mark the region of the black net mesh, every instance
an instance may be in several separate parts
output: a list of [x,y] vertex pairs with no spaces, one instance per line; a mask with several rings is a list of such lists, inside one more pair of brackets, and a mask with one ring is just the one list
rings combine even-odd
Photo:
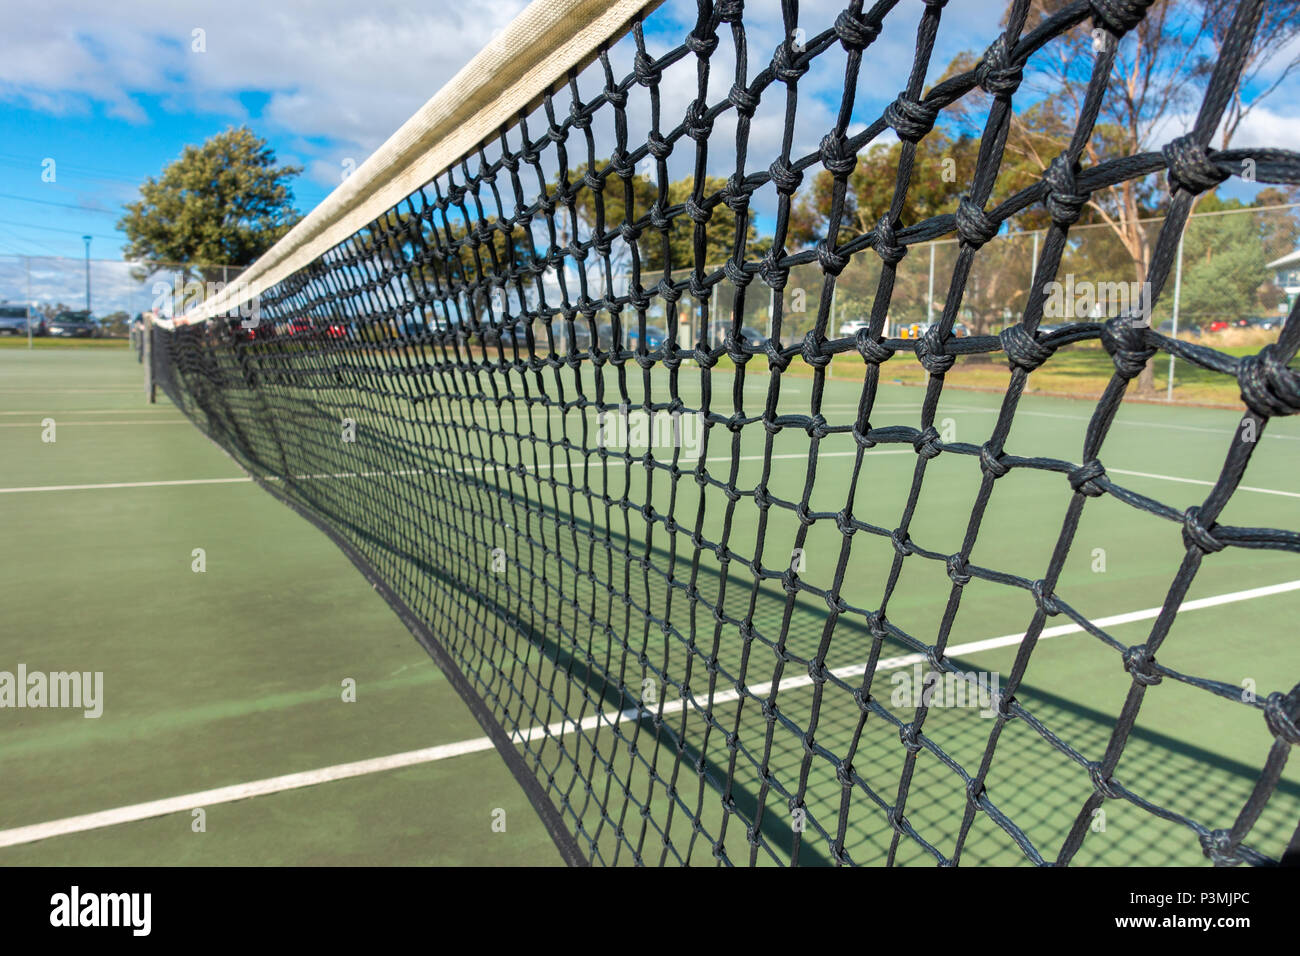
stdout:
[[[633,65],[617,73],[613,45],[493,138],[387,213],[260,297],[259,321],[230,316],[154,333],[155,377],[173,401],[268,489],[323,526],[382,588],[490,729],[570,860],[609,863],[1165,862],[1195,858],[1260,864],[1281,858],[1292,841],[1298,790],[1281,776],[1290,747],[1299,740],[1300,685],[1244,696],[1235,684],[1176,671],[1159,660],[1182,600],[1206,557],[1231,547],[1300,551],[1300,533],[1218,522],[1258,443],[1225,431],[1222,473],[1199,505],[1176,509],[1116,483],[1101,464],[1102,448],[1129,382],[1159,350],[1237,380],[1252,428],[1300,410],[1300,378],[1287,366],[1300,342],[1294,311],[1275,345],[1242,359],[1160,335],[1130,314],[1039,333],[1046,284],[1055,278],[1070,229],[1091,191],[1168,171],[1169,211],[1150,258],[1149,285],[1159,300],[1193,199],[1252,162],[1259,182],[1300,182],[1300,156],[1279,150],[1216,151],[1208,146],[1252,42],[1263,3],[1243,1],[1191,132],[1158,151],[1081,166],[1121,36],[1141,23],[1148,1],[1086,0],[1065,4],[1025,33],[1029,2],[1011,3],[1004,29],[977,66],[924,90],[944,2],[924,3],[907,88],[865,129],[849,126],[874,41],[896,2],[853,3],[820,33],[800,23],[796,3],[781,4],[786,37],[764,68],[749,76],[743,3],[700,1],[697,21],[666,55],[651,55],[641,21],[619,43]],[[1164,521],[1184,551],[1144,642],[1131,646],[1074,608],[1056,586],[1086,506],[1105,498]],[[1036,184],[1007,197],[992,197],[1023,64],[1065,32],[1096,27],[1105,33],[1073,139]],[[1099,339],[1115,363],[1076,460],[1017,456],[1005,448],[1027,378],[1063,345]],[[999,335],[954,335],[970,266],[1005,221],[1038,203],[1052,215],[1020,320]],[[992,96],[977,165],[956,208],[920,222],[901,220],[917,149],[945,108],[978,89]],[[970,559],[999,479],[1022,469],[1059,475],[1059,506],[1051,524],[1022,529],[1052,544],[1039,578],[983,566]],[[1258,711],[1263,744],[1224,758],[1137,725],[1144,698],[1173,688]],[[1079,625],[1125,682],[1106,708],[1071,701],[1025,681],[1040,637],[1050,618]],[[911,245],[955,234],[960,242],[941,317],[919,340],[885,337],[895,272]],[[947,373],[959,355],[1004,353],[1010,376],[993,424],[981,445],[943,439],[934,420]],[[1025,631],[998,689],[945,653],[970,588],[996,589]],[[892,203],[871,230],[854,235],[838,215],[859,153],[889,128],[903,141]],[[921,490],[939,455],[966,468],[978,491],[947,519],[964,529],[955,554],[912,538]],[[813,154],[792,155],[801,76],[832,53],[844,63],[839,114]],[[882,262],[868,328],[839,338],[829,319],[836,279],[850,262],[869,255]],[[806,172],[822,166],[833,175],[831,226],[816,247],[787,252],[792,200]],[[985,698],[990,713],[891,702],[891,674],[914,665]],[[913,458],[901,513],[875,520],[855,507],[881,450]],[[916,420],[877,405],[882,364],[913,361],[930,373]],[[936,628],[923,633],[890,614],[901,578],[926,564]],[[796,341],[786,332],[791,269],[816,268],[821,290],[814,328]],[[707,316],[745,316],[747,301],[771,302],[770,335],[754,339],[728,318],[722,338],[707,335]],[[693,63],[698,89],[683,112],[668,114],[664,72]],[[832,357],[838,386],[851,360],[857,411],[823,408]],[[772,242],[755,253],[752,206],[761,190],[774,192]],[[783,111],[781,145],[763,152],[750,127],[763,107]],[[736,75],[729,95],[709,101],[710,65],[727,51]],[[694,170],[688,195],[671,194],[670,162]],[[806,376],[797,405],[781,393],[793,365]],[[863,576],[857,554],[884,546],[878,574]],[[1096,820],[1104,806],[1124,840],[1102,838]],[[734,153],[734,173],[710,180],[709,167]],[[634,417],[665,440],[633,442]],[[776,486],[791,467],[799,473],[792,495]]]

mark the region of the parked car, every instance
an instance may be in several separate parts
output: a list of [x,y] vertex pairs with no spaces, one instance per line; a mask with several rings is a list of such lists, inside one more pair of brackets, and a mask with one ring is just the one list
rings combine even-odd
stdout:
[[838,332],[839,337],[844,338],[855,337],[858,331],[869,327],[869,320],[865,319],[848,320],[840,325]]
[[31,325],[31,334],[40,335],[44,334],[45,326],[43,318],[36,316],[29,318],[28,307],[19,305],[0,305],[0,334],[27,335],[29,321]]
[[[663,329],[647,324],[645,332],[645,343],[647,351],[653,351],[662,347],[667,342],[667,334]],[[635,325],[629,326],[625,324],[622,330],[623,340],[622,347],[628,350],[633,350],[637,349],[640,337],[639,332]],[[603,324],[597,328],[597,338],[599,347],[605,350],[613,350],[613,329],[611,324]]]
[[46,325],[47,335],[61,337],[92,337],[97,334],[98,328],[89,311],[62,311]]
[[1209,332],[1213,333],[1223,331],[1229,328],[1230,324],[1225,320],[1217,319],[1210,322],[1207,328]]
[[1270,331],[1279,329],[1282,323],[1280,319],[1276,317],[1258,317],[1250,320],[1252,326],[1263,330]]
[[[743,326],[737,331],[744,344],[754,348],[761,348],[766,341],[766,336],[758,330],[748,326]],[[724,328],[719,331],[717,345],[721,346],[726,344],[730,336],[730,328]]]

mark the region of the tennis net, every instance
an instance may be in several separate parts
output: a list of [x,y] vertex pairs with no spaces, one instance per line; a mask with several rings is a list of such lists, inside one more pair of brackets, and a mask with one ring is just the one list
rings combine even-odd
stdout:
[[[1300,321],[1292,311],[1275,345],[1239,358],[1156,333],[1137,312],[1040,331],[1046,296],[1088,196],[1113,184],[1167,174],[1168,206],[1146,279],[1158,302],[1194,199],[1249,165],[1257,182],[1300,183],[1300,156],[1280,150],[1208,148],[1252,45],[1263,2],[1241,2],[1191,129],[1161,150],[1082,165],[1123,36],[1143,23],[1144,0],[1075,0],[1030,23],[1031,3],[1015,0],[982,60],[925,89],[946,3],[931,0],[913,9],[914,53],[905,88],[875,119],[858,121],[875,43],[902,5],[850,3],[827,23],[804,22],[794,1],[780,4],[774,55],[752,68],[752,46],[768,37],[738,0],[700,1],[680,35],[680,11],[641,4],[538,3],[475,62],[509,74],[486,106],[459,88],[417,119],[433,132],[404,160],[366,177],[196,312],[152,329],[152,376],[173,402],[263,485],[328,533],[386,597],[477,714],[570,863],[1102,863],[1098,815],[1122,806],[1130,823],[1123,861],[1167,862],[1188,848],[1219,864],[1275,862],[1295,847],[1296,788],[1282,777],[1290,747],[1300,741],[1300,684],[1245,693],[1231,679],[1183,673],[1160,658],[1201,563],[1230,548],[1300,551],[1297,530],[1233,526],[1220,520],[1270,419],[1300,411],[1300,378],[1288,365],[1300,343]],[[1244,427],[1224,432],[1224,467],[1207,495],[1189,508],[1167,505],[1118,483],[1101,454],[1127,388],[1157,351],[1239,381]],[[1164,522],[1182,554],[1138,644],[1078,610],[1057,587],[1086,508],[1102,498]],[[1067,145],[1030,187],[993,197],[1025,62],[1077,30],[1097,30],[1093,72]],[[1014,455],[1007,445],[1029,376],[1064,346],[1100,340],[1115,365],[1076,459]],[[971,264],[1006,221],[1040,203],[1051,215],[1020,318],[998,335],[956,335]],[[1218,791],[1223,760],[1172,743],[1138,724],[1143,700],[1170,687],[1259,714],[1242,788]],[[951,106],[982,91],[991,105],[966,191],[951,210],[909,223],[903,217],[918,148]],[[1022,528],[1050,546],[1038,576],[985,566],[972,558],[1000,480],[1029,473],[1057,477],[1060,499],[1049,526]],[[938,320],[916,339],[888,336],[891,292],[908,247],[953,234],[961,241]],[[1126,684],[1115,701],[1073,702],[1028,682],[1037,647],[1062,629],[1106,653]],[[982,443],[942,436],[936,412],[954,361],[979,354],[1005,356],[1008,382]],[[841,213],[860,154],[890,130],[902,142],[891,205],[864,231]],[[962,622],[974,590],[1018,618],[1005,674],[980,674],[961,660],[983,621]],[[944,466],[970,481],[956,551],[914,537],[925,505]],[[837,277],[867,255],[881,260],[867,326],[842,337],[831,321]],[[817,242],[789,252],[800,184],[819,167],[831,173],[830,224]],[[909,414],[882,400],[882,365],[918,361],[929,375]],[[526,59],[545,12],[554,21],[595,25],[563,56]],[[819,148],[799,153],[796,117],[826,96],[825,65],[838,77]],[[815,270],[815,322],[803,336],[791,336],[795,270]],[[922,567],[933,624],[924,630],[901,593]],[[970,695],[986,713],[930,705],[934,687]],[[923,693],[899,706],[894,675],[924,669]],[[737,320],[766,301],[770,329],[752,337]],[[899,511],[883,517],[873,489],[892,475]],[[828,401],[832,376],[855,396],[849,408]],[[1116,772],[1122,758],[1159,771],[1129,779]],[[480,127],[465,129],[459,101],[480,111]],[[1218,802],[1178,799],[1211,788]]]

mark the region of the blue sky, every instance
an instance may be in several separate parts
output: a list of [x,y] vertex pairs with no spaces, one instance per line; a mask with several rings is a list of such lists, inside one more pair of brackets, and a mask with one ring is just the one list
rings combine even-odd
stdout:
[[[91,258],[119,259],[124,240],[114,223],[144,177],[158,172],[184,148],[241,122],[268,138],[280,159],[306,168],[295,186],[297,207],[308,212],[336,185],[348,160],[358,164],[522,8],[521,0],[481,0],[472,5],[324,0],[309,5],[246,0],[187,3],[182,10],[154,0],[112,5],[93,0],[58,0],[10,17],[0,50],[0,254],[83,256],[82,235],[92,235]],[[875,44],[860,86],[858,116],[874,116],[901,88],[910,64],[920,4],[902,3]],[[932,65],[933,75],[964,49],[982,49],[997,32],[986,0],[953,0],[946,9]],[[830,68],[801,82],[799,137],[810,150],[833,120],[842,74]],[[1298,148],[1295,83],[1290,95],[1278,94],[1242,138]],[[753,62],[766,61],[782,34],[778,3],[751,3],[746,13]],[[694,3],[672,0],[652,17],[651,44],[663,50],[694,20]],[[834,0],[811,0],[799,8],[811,35],[829,26],[842,5]],[[756,151],[770,150],[780,131],[779,110],[764,105],[755,121]],[[668,95],[693,96],[694,68],[668,80]],[[721,96],[731,82],[726,66],[713,78]],[[48,160],[54,160],[54,182],[41,179]]]

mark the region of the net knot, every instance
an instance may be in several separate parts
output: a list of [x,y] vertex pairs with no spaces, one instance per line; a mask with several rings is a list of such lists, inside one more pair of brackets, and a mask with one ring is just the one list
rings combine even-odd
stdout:
[[660,82],[662,71],[655,60],[643,51],[638,50],[634,58],[633,71],[638,83],[649,88]]
[[688,281],[688,290],[691,296],[700,301],[709,300],[711,289],[704,281],[704,277],[692,271]]
[[682,291],[675,286],[672,282],[665,278],[661,278],[655,289],[656,294],[662,298],[669,305],[675,304],[682,297]]
[[821,162],[826,169],[836,176],[846,176],[853,171],[857,163],[857,153],[851,149],[847,140],[843,135],[832,131],[822,138],[819,151]]
[[[882,640],[889,635],[889,630],[882,612],[873,612],[867,615],[867,624],[868,630],[876,640]],[[893,536],[891,533],[891,540]]]
[[1113,786],[1115,782],[1109,775],[1103,775],[1101,764],[1096,762],[1088,762],[1088,772],[1094,789],[1105,798],[1112,799],[1118,799],[1122,796]]
[[835,522],[837,530],[843,535],[847,537],[851,536],[856,533],[857,528],[853,524],[853,515],[843,510],[835,514]]
[[825,275],[838,276],[848,264],[849,256],[832,249],[827,239],[823,238],[816,244],[816,252],[818,263]]
[[1123,666],[1137,684],[1144,686],[1152,686],[1158,684],[1162,681],[1162,676],[1156,668],[1154,658],[1146,644],[1140,644],[1127,648],[1122,654]]
[[1080,191],[1077,184],[1078,165],[1063,154],[1055,157],[1049,164],[1044,173],[1043,180],[1049,188],[1043,201],[1054,223],[1067,226],[1077,221],[1091,194]]
[[893,350],[874,337],[869,328],[860,328],[855,335],[855,346],[865,361],[870,365],[879,365],[890,359],[894,354]]
[[790,595],[797,595],[799,588],[797,574],[792,570],[788,568],[780,575],[781,584],[784,591]]
[[1045,579],[1038,579],[1031,583],[1030,590],[1037,606],[1046,616],[1054,616],[1060,613],[1061,609],[1054,596],[1048,591]]
[[1163,147],[1162,151],[1168,168],[1170,191],[1180,188],[1195,195],[1210,190],[1228,178],[1229,174],[1214,164],[1205,146],[1189,134],[1175,139]]
[[707,140],[713,128],[713,121],[709,114],[707,104],[699,100],[694,100],[687,108],[684,118],[684,127],[686,135],[697,142],[703,142]]
[[770,179],[779,193],[786,195],[792,195],[802,182],[803,176],[802,172],[794,168],[785,157],[778,157],[769,168]]
[[956,230],[962,243],[970,247],[977,249],[992,239],[999,231],[1000,223],[990,219],[981,206],[974,201],[968,194],[963,194],[960,198],[956,215]]
[[931,425],[917,433],[912,442],[918,455],[927,460],[938,456],[943,451],[938,431]]
[[1010,365],[1030,372],[1038,368],[1054,354],[1055,348],[1039,340],[1035,332],[1028,329],[1022,324],[1017,323],[1002,330],[998,335],[1002,348],[1007,355]]
[[694,222],[703,224],[708,222],[711,216],[711,210],[705,206],[696,201],[696,197],[692,196],[687,198],[684,207],[688,217]]
[[1071,486],[1074,491],[1089,497],[1098,497],[1104,493],[1104,489],[1096,483],[1098,479],[1105,477],[1105,470],[1098,459],[1090,459],[1068,473],[1068,479]]
[[918,732],[914,722],[909,722],[900,726],[899,732],[900,740],[909,754],[916,754],[923,748],[918,738]]
[[904,90],[886,108],[883,115],[885,122],[894,128],[899,138],[907,142],[917,142],[931,131],[938,115],[938,109],[913,98]]
[[784,372],[792,360],[792,356],[786,354],[778,348],[778,342],[773,339],[766,339],[763,344],[763,352],[767,357],[770,371]]
[[975,77],[981,88],[991,95],[1008,94],[1014,93],[1022,81],[1022,67],[1011,60],[1011,42],[1007,34],[1003,33],[989,46],[982,59],[975,69]]
[[520,164],[519,155],[506,152],[501,158],[501,166],[511,173],[517,173]]
[[956,586],[962,587],[969,583],[973,577],[966,570],[966,562],[961,553],[948,555],[946,562],[947,574]]
[[742,264],[738,263],[733,259],[727,259],[724,264],[723,269],[726,277],[732,284],[741,289],[745,288],[754,278],[753,274],[745,270]]
[[981,468],[983,472],[989,475],[995,480],[1005,476],[1011,468],[1002,462],[1002,453],[994,454],[992,449],[987,443],[981,446],[979,454]]
[[635,166],[627,149],[618,148],[613,151],[610,162],[610,168],[616,175],[625,180],[635,177]]
[[851,10],[844,10],[839,15],[834,24],[835,33],[846,50],[850,52],[862,50],[876,39],[880,31],[880,25],[854,14]]
[[575,128],[582,130],[588,129],[591,125],[592,119],[592,114],[581,104],[575,99],[570,104],[569,115],[571,123]]
[[712,54],[719,44],[719,37],[715,34],[704,36],[691,32],[686,35],[684,43],[688,50],[700,57],[707,58]]
[[1127,380],[1139,375],[1149,359],[1156,353],[1156,347],[1147,344],[1145,328],[1133,326],[1130,316],[1120,316],[1109,320],[1102,325],[1101,338],[1103,346],[1111,355],[1118,374]]
[[801,341],[800,353],[805,363],[814,368],[824,368],[830,363],[833,357],[833,353],[822,350],[822,343],[814,330],[808,332]]
[[[907,532],[900,528],[890,532],[890,540],[897,554],[903,557],[909,556],[914,552]],[[881,633],[876,636],[883,636]],[[877,634],[874,630],[872,633]]]
[[874,229],[876,240],[874,244],[875,251],[884,262],[889,265],[895,265],[904,258],[907,253],[907,247],[898,242],[895,230],[895,223],[887,216],[882,216],[876,223]]
[[984,809],[982,803],[982,798],[985,791],[985,787],[983,782],[971,777],[966,783],[965,789],[968,802],[980,810]]
[[1090,0],[1094,22],[1103,26],[1111,33],[1119,38],[1135,27],[1143,20],[1147,9],[1155,0]]
[[667,158],[672,150],[672,144],[668,141],[658,132],[651,132],[647,139],[647,149],[650,155],[657,160],[663,160]]
[[1277,691],[1268,696],[1264,709],[1265,721],[1271,733],[1277,738],[1293,746],[1300,745],[1300,726],[1297,722],[1299,708],[1293,707],[1289,714],[1286,705],[1286,697]]
[[729,92],[728,99],[739,115],[750,117],[754,115],[760,102],[759,96],[738,84],[734,84]]
[[1256,355],[1243,357],[1238,364],[1237,375],[1242,400],[1251,411],[1262,418],[1295,414],[1300,411],[1300,373],[1290,368],[1279,358],[1274,344],[1269,344]]
[[1216,866],[1225,866],[1236,865],[1242,862],[1232,839],[1231,832],[1226,829],[1217,829],[1200,835],[1199,839],[1204,853]]
[[1225,544],[1214,537],[1211,532],[1216,525],[1212,523],[1208,529],[1200,519],[1200,508],[1196,506],[1191,506],[1184,513],[1182,538],[1185,546],[1189,548],[1195,546],[1203,553],[1215,553],[1224,549]]
[[808,70],[811,64],[807,61],[800,62],[798,52],[794,50],[788,39],[778,46],[773,55],[771,65],[777,79],[788,85],[794,85]]
[[643,289],[638,286],[633,288],[629,291],[629,304],[635,311],[642,312],[646,311],[650,307],[651,299],[648,290]]
[[650,207],[648,211],[648,217],[651,227],[657,230],[667,230],[671,225],[671,219],[667,216],[665,208],[657,199]]
[[625,222],[619,226],[619,235],[627,244],[634,244],[640,237],[642,230],[630,222]]
[[547,139],[553,144],[559,145],[564,143],[567,139],[567,132],[563,127],[552,124],[547,131]]
[[526,164],[535,166],[539,164],[540,160],[540,152],[525,143],[519,154],[520,160]]
[[737,215],[742,215],[746,213],[753,190],[753,186],[747,186],[742,178],[733,173],[728,179],[720,194],[722,202]]
[[779,264],[786,254],[784,248],[773,247],[760,262],[759,275],[769,287],[779,291],[784,288],[788,280],[789,269]]
[[616,86],[610,86],[604,90],[606,101],[611,105],[617,109],[622,109],[626,106],[628,99],[628,94],[626,90]]
[[819,440],[825,439],[830,433],[828,423],[824,416],[819,413],[811,418],[806,428],[807,432],[811,438]]
[[915,353],[918,359],[929,374],[942,374],[950,370],[955,361],[955,355],[945,353],[945,345],[938,325],[932,325],[921,337],[916,340]]

